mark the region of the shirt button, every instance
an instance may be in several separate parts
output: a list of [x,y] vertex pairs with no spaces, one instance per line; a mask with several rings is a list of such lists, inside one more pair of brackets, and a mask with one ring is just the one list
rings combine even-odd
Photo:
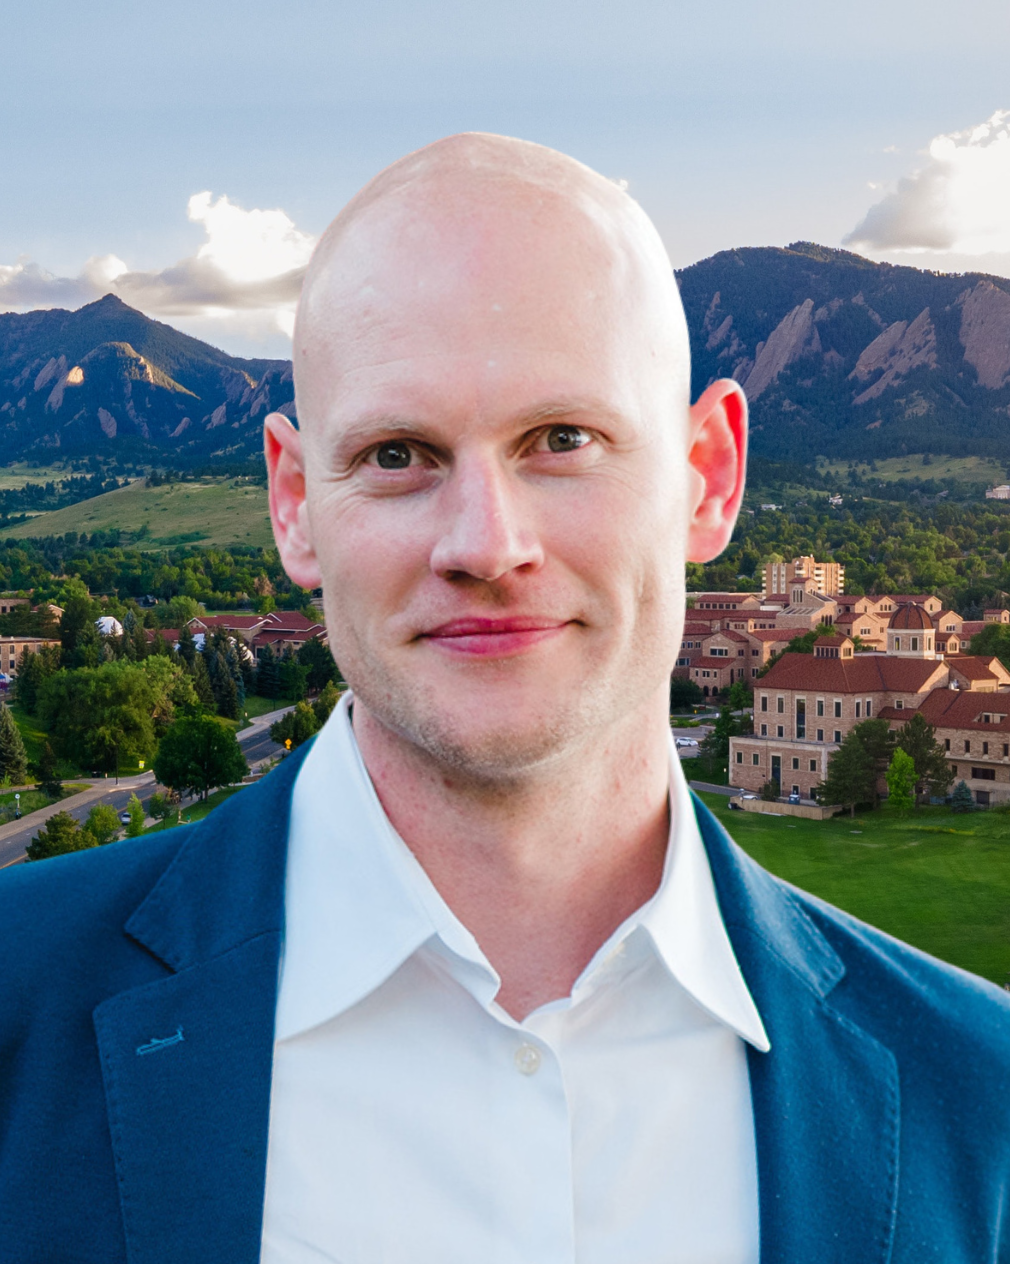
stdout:
[[517,1070],[522,1074],[528,1076],[534,1075],[540,1067],[542,1058],[539,1049],[525,1042],[515,1051],[514,1060]]

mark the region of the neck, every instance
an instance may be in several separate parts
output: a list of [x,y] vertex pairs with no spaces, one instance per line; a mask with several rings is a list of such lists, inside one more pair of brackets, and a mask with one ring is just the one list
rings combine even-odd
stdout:
[[645,710],[626,717],[604,736],[597,734],[550,766],[510,780],[507,795],[493,787],[475,791],[382,724],[356,700],[353,725],[361,753],[386,814],[459,920],[469,929],[503,982],[496,1001],[517,1020],[549,1001],[566,995],[598,949],[620,924],[656,891],[661,878],[669,830],[669,741],[665,697]]

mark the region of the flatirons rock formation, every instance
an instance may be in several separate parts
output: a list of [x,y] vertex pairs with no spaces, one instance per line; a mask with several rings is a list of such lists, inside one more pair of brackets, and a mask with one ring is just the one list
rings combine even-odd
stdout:
[[105,451],[143,455],[181,465],[210,461],[238,462],[261,453],[261,420],[271,409],[294,416],[292,375],[290,361],[238,359],[144,316],[111,295],[76,311],[52,310],[0,316],[0,462],[26,457],[38,459]]
[[720,253],[677,274],[692,336],[695,393],[718,376],[733,376],[743,384],[751,404],[753,449],[766,456],[809,459],[818,454],[859,458],[918,452],[993,455],[1010,460],[1010,279],[976,275],[939,274],[871,262],[858,255],[797,242],[786,249],[754,248]]

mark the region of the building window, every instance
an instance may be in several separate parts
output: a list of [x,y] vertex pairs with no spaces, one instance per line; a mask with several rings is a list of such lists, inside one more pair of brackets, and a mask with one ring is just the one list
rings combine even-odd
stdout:
[[989,741],[983,741],[982,746],[982,753],[984,756],[989,754]]
[[903,699],[895,699],[895,708],[899,710],[904,709]]
[[800,787],[794,784],[792,787],[792,793],[798,796],[800,795]]
[[870,719],[872,712],[872,699],[865,699],[865,716]]
[[795,718],[795,735],[797,739],[805,739],[805,721],[806,715],[804,698],[797,698],[795,702],[796,711]]
[[898,636],[894,636],[894,646],[895,652],[899,652],[901,647],[901,638]]
[[841,700],[837,699],[834,702],[834,718],[841,718],[842,712],[842,705]]
[[972,767],[971,772],[972,779],[979,779],[991,781],[995,781],[995,770],[991,768],[984,768]]
[[782,725],[778,725],[777,728],[777,735],[780,739],[784,737],[784,729]]
[[752,753],[752,764],[756,767],[759,763],[759,753]]
[[816,714],[819,718],[824,716],[824,699],[818,699],[816,703]]
[[736,761],[739,765],[743,763],[743,752],[739,750],[736,753]]
[[858,699],[855,703],[855,718],[858,720],[861,716],[861,704]]
[[799,763],[800,762],[798,757],[793,757],[792,762],[792,769],[799,771]]
[[841,731],[835,729],[833,740],[835,744],[840,744],[842,740],[842,736]]
[[780,696],[777,699],[777,712],[780,714],[784,714],[784,698]]
[[945,751],[950,751],[951,747],[951,743],[949,738],[944,739],[945,743]]
[[817,729],[817,737],[816,739],[819,743],[824,741],[824,729]]
[[911,651],[918,651],[919,647],[919,637],[911,637]]
[[969,739],[964,740],[964,753],[970,753],[971,749],[971,743]]
[[767,724],[763,723],[761,725],[760,734],[763,738],[767,736]]
[[1010,744],[1003,743],[1003,757],[1005,758],[1010,757]]
[[762,712],[768,712],[768,699],[767,695],[762,695],[760,702],[760,708]]
[[809,761],[809,771],[816,774],[817,768],[817,762],[814,758]]
[[926,641],[926,650],[928,651],[932,649],[932,638],[927,636]]

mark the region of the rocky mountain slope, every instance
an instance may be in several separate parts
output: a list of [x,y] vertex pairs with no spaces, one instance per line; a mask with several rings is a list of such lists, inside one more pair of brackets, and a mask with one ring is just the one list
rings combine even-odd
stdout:
[[[855,254],[796,242],[788,248],[752,248],[723,252],[677,273],[692,338],[694,393],[718,376],[733,376],[743,384],[751,404],[753,451],[769,458],[809,461],[816,456],[869,459],[919,452],[988,456],[1010,461],[1010,280],[974,274],[949,275],[871,262]],[[110,295],[75,312],[59,310],[0,315],[0,461],[106,451],[138,455],[179,465],[258,458],[261,448],[260,422],[270,409],[294,415],[292,371],[288,361],[238,359],[149,318]]]
[[851,253],[796,242],[788,248],[751,248],[720,253],[677,274],[691,332],[695,393],[718,376],[733,376],[743,384],[751,404],[753,450],[775,458],[811,459],[816,455],[869,459],[926,451],[956,455],[989,455],[1010,460],[1010,279],[971,274],[942,274],[872,262]]
[[22,458],[43,459],[104,451],[151,456],[182,465],[211,460],[240,461],[261,452],[261,419],[271,409],[293,414],[293,383],[289,361],[238,359],[144,316],[111,294],[74,312],[50,310],[0,316],[0,462]]

